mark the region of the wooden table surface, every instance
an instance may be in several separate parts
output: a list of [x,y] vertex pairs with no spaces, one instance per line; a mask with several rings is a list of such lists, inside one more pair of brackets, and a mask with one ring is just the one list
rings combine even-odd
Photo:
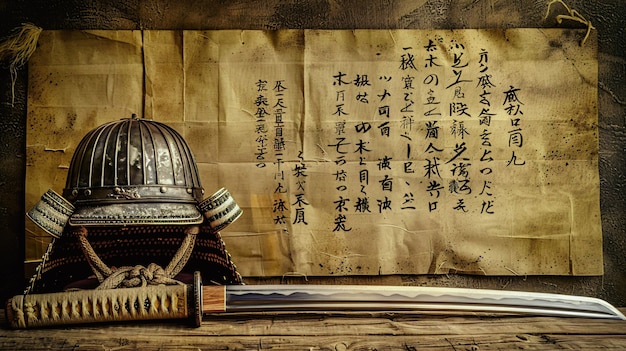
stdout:
[[31,330],[8,330],[4,314],[1,310],[0,350],[262,350],[429,350],[510,350],[514,349],[535,350],[573,349],[592,350],[626,350],[626,321],[574,318],[468,315],[464,316],[422,315],[399,313],[360,313],[356,314],[298,313],[227,315],[205,317],[201,327],[193,328],[181,321],[99,324]]

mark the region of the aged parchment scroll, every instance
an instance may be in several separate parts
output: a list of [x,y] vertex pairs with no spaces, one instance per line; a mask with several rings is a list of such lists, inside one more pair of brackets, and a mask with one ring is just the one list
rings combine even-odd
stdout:
[[[274,276],[292,272],[314,275],[461,273],[496,275],[602,275],[602,237],[599,202],[597,104],[597,41],[593,37],[580,47],[580,31],[553,29],[510,29],[506,30],[202,31],[44,31],[29,66],[26,208],[30,208],[49,187],[61,193],[74,148],[86,132],[107,121],[138,115],[167,123],[182,133],[194,152],[207,194],[226,186],[244,211],[244,216],[221,234],[243,276]],[[39,258],[48,239],[27,222],[27,259]]]

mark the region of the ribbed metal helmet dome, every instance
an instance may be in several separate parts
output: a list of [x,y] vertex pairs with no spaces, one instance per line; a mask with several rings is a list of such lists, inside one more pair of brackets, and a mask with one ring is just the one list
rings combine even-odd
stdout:
[[105,124],[98,127],[86,134],[77,147],[70,165],[63,196],[77,208],[69,219],[69,225],[183,224],[201,223],[203,218],[195,206],[202,200],[203,191],[194,157],[189,147],[180,134],[167,125],[151,120],[138,118],[134,114],[132,118],[127,118]]

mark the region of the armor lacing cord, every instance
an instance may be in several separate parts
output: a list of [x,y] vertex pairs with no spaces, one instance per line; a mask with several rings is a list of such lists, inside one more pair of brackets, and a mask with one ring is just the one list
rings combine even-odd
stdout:
[[186,235],[178,250],[168,265],[165,269],[155,263],[151,263],[146,267],[140,265],[115,268],[110,268],[100,259],[87,239],[88,232],[85,227],[80,227],[73,231],[79,242],[82,250],[89,264],[97,278],[100,284],[96,289],[112,289],[120,287],[132,287],[163,284],[167,285],[184,284],[173,278],[183,269],[191,255],[195,242],[196,236],[200,230],[199,226],[190,226],[185,231]]

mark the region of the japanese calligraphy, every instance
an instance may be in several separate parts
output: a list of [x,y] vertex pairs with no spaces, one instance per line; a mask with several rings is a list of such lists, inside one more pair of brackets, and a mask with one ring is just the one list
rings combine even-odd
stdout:
[[[221,234],[242,274],[254,276],[280,276],[288,272],[319,275],[446,273],[491,274],[602,274],[602,236],[598,201],[597,40],[591,36],[584,48],[577,44],[581,31],[542,28],[485,30],[387,30],[169,31],[62,33],[45,31],[29,68],[29,132],[39,136],[28,141],[27,184],[34,184],[27,192],[27,207],[33,204],[30,194],[41,193],[40,187],[62,189],[44,182],[63,179],[69,153],[46,153],[42,145],[67,148],[66,140],[79,140],[94,123],[123,117],[129,110],[172,125],[184,136],[194,153],[205,190],[228,188],[245,214]],[[94,77],[106,77],[106,85],[94,84]],[[149,81],[151,89],[132,91]],[[76,87],[93,86],[88,95]],[[62,124],[75,115],[72,126]],[[88,53],[96,47],[100,55]]]

